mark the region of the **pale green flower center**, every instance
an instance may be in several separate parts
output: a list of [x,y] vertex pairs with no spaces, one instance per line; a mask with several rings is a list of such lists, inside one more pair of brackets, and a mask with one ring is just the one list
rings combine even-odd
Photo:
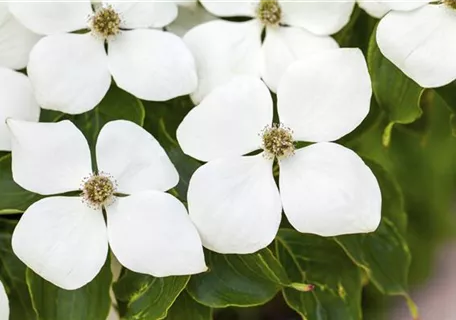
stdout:
[[257,7],[256,13],[258,18],[264,25],[268,26],[277,25],[280,23],[282,15],[282,10],[277,0],[261,0]]
[[94,174],[88,177],[84,178],[81,186],[83,199],[86,204],[93,208],[101,208],[102,206],[106,206],[112,203],[114,199],[114,194],[116,190],[116,184],[113,178],[105,173],[101,172],[101,173]]
[[265,156],[272,159],[275,158],[281,159],[286,158],[294,154],[295,150],[295,146],[293,138],[293,133],[291,129],[286,127],[281,124],[274,124],[271,126],[266,126],[261,133],[262,137],[262,147],[265,152]]
[[89,25],[93,33],[97,36],[103,39],[111,38],[119,34],[121,21],[119,14],[112,8],[109,4],[108,6],[99,7],[90,19]]

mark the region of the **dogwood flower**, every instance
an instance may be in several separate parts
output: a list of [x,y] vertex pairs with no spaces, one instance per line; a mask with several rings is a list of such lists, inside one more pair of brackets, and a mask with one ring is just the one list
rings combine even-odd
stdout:
[[0,2],[0,66],[8,67],[12,69],[22,69],[27,65],[29,54],[32,48],[39,39],[40,37],[22,25],[9,11],[8,4],[4,2]]
[[[176,185],[179,179],[178,173],[161,146],[148,132],[132,122],[121,120],[109,122],[101,129],[96,146],[96,169],[92,168],[89,147],[82,133],[69,121],[54,123],[34,123],[8,119],[8,125],[12,133],[12,171],[14,181],[25,189],[43,195],[53,195],[78,190],[79,196],[54,196],[45,198],[33,204],[25,211],[13,233],[12,240],[13,251],[26,265],[43,278],[64,289],[76,289],[91,281],[104,265],[108,252],[108,244],[121,264],[131,270],[159,277],[199,273],[206,270],[200,238],[182,203],[165,191]],[[102,213],[106,214],[106,224]]]
[[[443,0],[436,4],[428,4],[429,1],[423,1],[397,2],[388,2],[388,6],[393,9],[383,17],[379,23],[377,30],[377,43],[382,54],[394,64],[409,77],[423,87],[428,88],[439,87],[447,84],[456,79],[456,44],[453,39],[456,28],[456,0]],[[395,7],[400,5],[399,11]]]
[[[148,28],[161,28],[174,20],[177,14],[177,4],[170,2],[104,2],[93,10],[90,1],[68,2],[15,2],[10,4],[10,9],[21,22],[35,32],[49,35],[38,42],[31,53],[27,70],[34,87],[38,102],[43,108],[61,111],[72,114],[82,113],[92,109],[99,103],[109,89],[112,76],[119,87],[142,99],[161,101],[187,94],[195,90],[197,83],[194,59],[182,40],[171,33]],[[90,30],[86,33],[64,33],[81,29]]]
[[0,320],[8,320],[9,318],[9,301],[3,285],[1,281],[0,282]]
[[20,119],[30,121],[38,121],[40,113],[40,109],[35,99],[31,85],[28,78],[23,74],[4,67],[0,67],[0,151],[10,151],[11,149],[10,134],[5,121],[8,118]]
[[[187,199],[190,216],[198,229],[204,246],[211,250],[222,253],[251,253],[269,245],[274,238],[280,225],[282,208],[292,226],[301,232],[330,236],[374,231],[380,222],[381,198],[379,186],[373,173],[354,152],[340,145],[329,142],[340,138],[358,126],[368,113],[371,95],[371,84],[365,60],[359,49],[336,49],[323,52],[292,64],[283,76],[277,91],[277,109],[281,124],[273,124],[273,103],[267,87],[257,78],[245,76],[236,78],[227,84],[217,88],[186,116],[177,131],[178,140],[185,153],[206,163],[197,170],[190,180]],[[273,170],[274,158],[280,167],[279,190],[274,180]],[[295,141],[308,141],[317,143],[297,150]],[[264,151],[255,155],[245,155],[259,149]]]
[[[226,2],[214,0],[201,0],[202,4],[209,12],[220,17],[244,16],[254,18],[245,22],[233,22],[222,20],[213,21],[198,26],[191,30],[184,36],[184,40],[194,54],[197,66],[198,78],[198,89],[192,94],[192,98],[195,102],[199,102],[211,91],[218,86],[241,74],[251,75],[261,77],[272,91],[276,91],[280,78],[288,66],[294,61],[314,52],[324,50],[337,48],[338,44],[330,35],[340,30],[349,20],[355,1],[295,1],[269,0],[233,2]],[[262,34],[265,29],[265,37],[262,43]]]

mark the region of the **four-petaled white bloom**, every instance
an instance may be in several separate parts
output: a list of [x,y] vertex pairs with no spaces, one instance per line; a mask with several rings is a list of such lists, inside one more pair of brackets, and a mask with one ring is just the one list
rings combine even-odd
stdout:
[[[190,217],[197,227],[205,247],[220,253],[251,253],[267,246],[274,239],[280,224],[282,207],[290,223],[299,231],[327,236],[375,231],[380,221],[381,213],[381,195],[378,183],[372,172],[354,152],[340,145],[330,142],[338,139],[355,129],[368,114],[371,96],[371,84],[365,60],[359,49],[336,49],[322,52],[301,61],[294,62],[284,74],[277,91],[277,110],[281,125],[273,124],[273,103],[267,87],[258,78],[247,76],[239,77],[216,89],[188,114],[178,128],[177,137],[184,152],[197,159],[208,162],[197,170],[190,180],[187,200]],[[278,190],[273,175],[273,158],[278,159],[280,173]],[[305,148],[295,150],[295,141],[317,142]],[[244,156],[260,148],[264,150],[261,154]]]
[[[261,77],[271,90],[275,92],[280,79],[286,69],[293,61],[303,58],[310,53],[317,51],[338,48],[338,43],[328,35],[338,32],[348,21],[354,6],[354,0],[342,1],[304,1],[260,0],[227,2],[214,0],[200,0],[209,12],[221,17],[245,16],[254,18],[246,22],[233,22],[221,20],[213,21],[198,26],[191,30],[184,36],[184,40],[194,55],[196,60],[198,76],[198,90],[192,94],[192,98],[195,102],[199,102],[216,87],[241,74]],[[265,29],[265,37],[262,43],[262,33]]]
[[41,37],[25,27],[9,12],[8,3],[0,2],[0,66],[2,66],[14,69],[22,69],[27,65],[29,54],[32,48],[39,39]]
[[[104,2],[93,10],[90,1],[67,2],[45,2],[10,2],[10,10],[18,20],[35,32],[49,35],[39,41],[31,52],[27,71],[34,87],[38,102],[43,108],[61,111],[72,114],[83,113],[95,107],[105,95],[111,85],[111,75],[119,87],[131,93],[140,99],[162,101],[190,93],[196,89],[197,81],[194,59],[182,40],[174,34],[149,28],[161,28],[174,20],[177,14],[177,5],[172,2]],[[64,33],[82,29],[91,29],[86,33]]]
[[[54,196],[45,198],[33,204],[25,211],[13,233],[12,246],[15,253],[26,265],[43,278],[64,289],[76,289],[91,281],[104,265],[108,252],[108,244],[120,263],[130,270],[159,277],[199,273],[206,270],[201,240],[182,203],[165,191],[176,185],[179,178],[177,171],[161,146],[148,132],[132,122],[120,120],[108,123],[101,129],[96,146],[97,171],[92,170],[90,149],[82,133],[69,121],[54,123],[34,123],[9,119],[8,125],[12,133],[12,171],[14,181],[25,189],[43,195],[51,195],[80,190],[80,196]],[[106,212],[107,226],[102,212]]]
[[8,320],[9,318],[9,301],[3,285],[1,281],[0,282],[0,320]]
[[430,88],[443,86],[456,79],[456,43],[455,39],[456,29],[456,0],[443,0],[436,4],[427,4],[431,1],[419,0],[421,1],[385,2],[385,6],[392,10],[383,17],[378,26],[376,35],[378,45],[383,55],[393,63],[409,77],[423,87]]
[[32,88],[28,78],[24,75],[8,68],[0,67],[0,147],[0,151],[10,151],[11,149],[10,134],[5,121],[8,118],[20,119],[30,121],[38,121],[40,113],[40,109],[35,99]]

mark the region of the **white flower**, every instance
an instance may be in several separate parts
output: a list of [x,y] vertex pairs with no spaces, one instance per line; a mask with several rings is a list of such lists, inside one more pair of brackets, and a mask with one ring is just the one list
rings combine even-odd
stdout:
[[0,282],[0,320],[8,320],[9,318],[9,302],[8,297],[5,291],[5,289],[1,281]]
[[[197,83],[194,59],[180,38],[168,32],[148,28],[153,27],[160,28],[174,20],[177,14],[177,4],[170,2],[104,2],[93,12],[89,1],[77,2],[44,2],[10,3],[10,10],[22,23],[36,32],[50,35],[40,40],[31,52],[27,71],[34,87],[38,102],[43,108],[61,111],[72,114],[82,113],[92,109],[99,103],[109,89],[112,76],[119,87],[142,99],[161,101],[187,94],[195,90]],[[89,28],[91,32],[80,34],[69,34],[65,32]]]
[[[201,2],[209,12],[221,17],[243,16],[254,18],[245,22],[234,22],[219,20],[206,23],[196,27],[188,32],[183,38],[195,56],[199,81],[197,91],[193,93],[192,98],[195,102],[199,102],[217,86],[225,83],[234,77],[241,74],[262,77],[270,89],[275,92],[281,76],[289,65],[294,61],[316,51],[338,48],[338,44],[330,35],[340,30],[349,20],[355,0],[341,1],[334,0],[326,1],[301,0],[297,1],[270,0],[234,2],[226,2],[214,0],[202,0]],[[262,32],[266,30],[264,41],[262,41]]]
[[30,121],[38,121],[40,113],[40,109],[35,99],[31,85],[28,78],[25,75],[7,68],[0,67],[0,147],[0,151],[10,151],[11,149],[10,134],[6,124],[6,119],[9,118],[20,119]]
[[[25,189],[43,195],[51,195],[80,190],[80,196],[54,196],[45,198],[33,204],[25,211],[13,233],[12,242],[13,251],[31,269],[45,279],[64,289],[76,289],[91,281],[99,271],[105,262],[109,246],[121,264],[131,270],[159,277],[198,273],[206,270],[200,238],[182,203],[165,191],[178,184],[179,175],[163,149],[153,136],[134,123],[122,120],[109,122],[101,129],[96,146],[96,171],[92,169],[89,146],[82,133],[69,121],[54,123],[36,123],[8,120],[8,125],[12,133],[12,171],[14,181]],[[107,227],[104,219],[102,209],[106,213]]]
[[27,64],[30,51],[40,37],[25,27],[9,12],[8,3],[4,2],[0,2],[0,66],[7,67],[13,69],[23,69]]
[[387,4],[392,10],[383,17],[378,26],[377,33],[377,43],[383,55],[393,63],[409,77],[423,87],[428,88],[439,87],[447,84],[456,79],[456,43],[455,39],[456,27],[456,0],[444,0],[438,4],[426,4],[430,1],[422,1],[392,2]]
[[[198,159],[209,162],[199,168],[191,178],[187,197],[190,216],[197,227],[205,247],[220,253],[251,253],[267,246],[274,239],[280,223],[282,207],[289,221],[298,231],[328,236],[374,231],[379,224],[381,212],[381,193],[376,179],[370,170],[354,152],[330,141],[337,140],[357,127],[368,113],[371,95],[371,84],[365,60],[359,49],[337,49],[323,52],[292,64],[284,75],[279,85],[277,95],[277,109],[281,125],[273,124],[273,104],[268,88],[257,78],[244,76],[234,79],[226,85],[217,88],[205,98],[201,104],[190,111],[178,128],[177,135],[180,144],[185,153]],[[280,169],[279,191],[273,177],[273,158],[277,158]],[[318,142],[307,147],[295,150],[295,141]],[[260,148],[264,150],[261,154],[244,156]]]

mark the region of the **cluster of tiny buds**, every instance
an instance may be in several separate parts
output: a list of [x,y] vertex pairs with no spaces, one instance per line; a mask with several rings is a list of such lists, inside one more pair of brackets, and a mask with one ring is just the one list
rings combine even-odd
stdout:
[[291,156],[295,153],[295,144],[293,138],[293,131],[287,127],[282,124],[278,124],[274,123],[274,124],[266,126],[261,132],[260,134],[262,138],[262,146],[261,146],[264,151],[264,156],[269,159],[275,159],[273,158],[282,159]]
[[282,16],[282,10],[280,5],[277,0],[260,0],[260,1],[256,9],[257,18],[265,25],[268,26],[278,25],[280,23]]
[[88,25],[91,30],[93,35],[101,39],[106,40],[111,40],[120,33],[121,29],[120,30],[122,20],[118,12],[110,5],[104,5],[96,9],[96,10],[89,18]]
[[116,181],[113,176],[107,173],[101,171],[97,173],[93,173],[88,176],[83,178],[80,186],[82,201],[86,204],[93,209],[101,209],[112,204],[116,200],[115,193],[118,186]]

